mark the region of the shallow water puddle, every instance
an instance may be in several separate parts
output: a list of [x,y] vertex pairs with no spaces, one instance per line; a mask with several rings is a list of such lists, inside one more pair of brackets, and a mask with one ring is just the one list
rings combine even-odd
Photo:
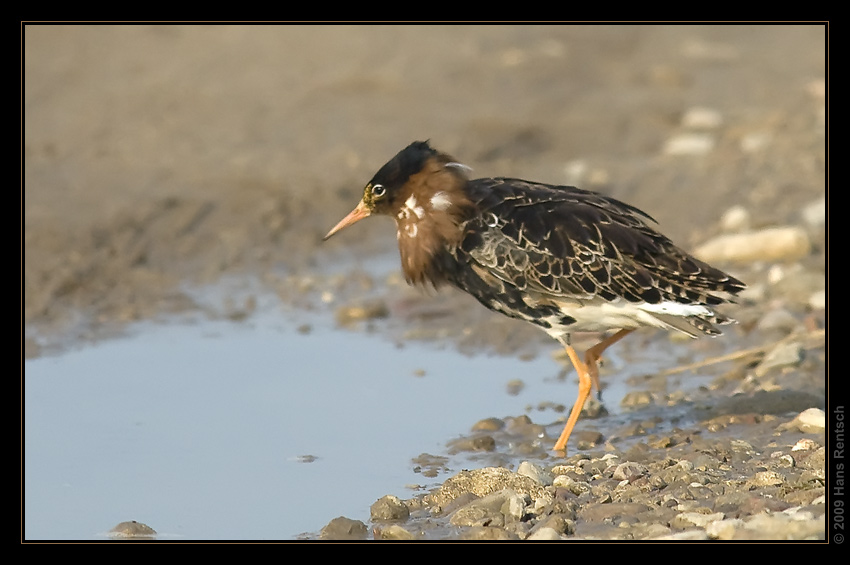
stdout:
[[[25,514],[25,539],[99,539],[116,523],[134,519],[152,526],[162,539],[293,539],[306,532],[314,533],[339,514],[367,522],[370,504],[387,493],[410,498],[412,484],[431,486],[444,478],[428,479],[416,473],[411,459],[424,452],[445,455],[447,441],[468,431],[480,418],[517,416],[546,400],[570,405],[576,394],[574,374],[559,380],[560,365],[544,354],[529,362],[509,357],[463,356],[451,348],[411,342],[400,348],[376,334],[335,329],[329,315],[283,313],[264,309],[244,322],[208,321],[167,325],[142,322],[133,328],[132,335],[25,362]],[[626,390],[624,364],[614,357],[617,376],[605,376],[605,406],[616,415]],[[535,423],[552,423],[557,414],[532,410]],[[520,377],[525,385],[517,395],[508,394],[507,382]]]

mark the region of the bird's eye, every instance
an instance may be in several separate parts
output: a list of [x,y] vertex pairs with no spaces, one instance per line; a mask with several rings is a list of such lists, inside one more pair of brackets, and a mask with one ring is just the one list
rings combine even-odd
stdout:
[[383,185],[379,184],[375,184],[374,186],[373,184],[371,191],[373,196],[377,198],[383,197],[385,195],[386,191],[385,187]]

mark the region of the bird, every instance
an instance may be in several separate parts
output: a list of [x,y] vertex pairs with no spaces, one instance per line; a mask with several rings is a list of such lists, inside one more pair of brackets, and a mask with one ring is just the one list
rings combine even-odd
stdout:
[[[432,147],[429,140],[412,142],[380,168],[364,188],[359,204],[324,236],[323,241],[368,216],[383,215],[395,218],[402,271],[408,284],[438,287],[447,284],[473,296],[485,308],[538,326],[564,348],[579,378],[578,395],[553,451],[566,453],[569,439],[592,388],[599,392],[598,364],[604,351],[638,328],[652,327],[681,332],[692,337],[721,335],[717,326],[735,321],[714,310],[717,305],[732,303],[746,284],[687,253],[652,226],[658,222],[642,210],[608,196],[580,188],[503,177],[470,179],[471,167]],[[570,343],[573,332],[596,332],[607,336],[580,357]]]

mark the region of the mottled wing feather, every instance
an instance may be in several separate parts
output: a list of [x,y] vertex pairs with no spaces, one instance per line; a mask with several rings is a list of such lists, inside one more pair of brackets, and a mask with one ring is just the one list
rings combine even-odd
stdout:
[[638,209],[614,199],[572,187],[556,187],[514,179],[497,178],[472,181],[470,188],[471,199],[477,204],[480,214],[468,222],[462,247],[474,261],[487,268],[492,275],[525,291],[550,297],[586,300],[596,297],[611,301],[622,298],[632,302],[658,303],[668,301],[690,304],[713,305],[728,301],[728,297],[745,287],[742,283],[685,253],[646,222],[653,219]]

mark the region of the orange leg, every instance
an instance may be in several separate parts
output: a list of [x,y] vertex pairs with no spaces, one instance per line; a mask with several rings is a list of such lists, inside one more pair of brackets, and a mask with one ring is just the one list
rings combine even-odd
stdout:
[[567,422],[561,434],[554,447],[555,451],[566,451],[567,442],[593,386],[599,391],[598,367],[597,363],[606,349],[633,331],[632,329],[625,329],[620,331],[587,350],[585,354],[585,362],[581,361],[575,351],[570,345],[566,345],[566,351],[579,376],[579,389],[577,399],[571,411]]

